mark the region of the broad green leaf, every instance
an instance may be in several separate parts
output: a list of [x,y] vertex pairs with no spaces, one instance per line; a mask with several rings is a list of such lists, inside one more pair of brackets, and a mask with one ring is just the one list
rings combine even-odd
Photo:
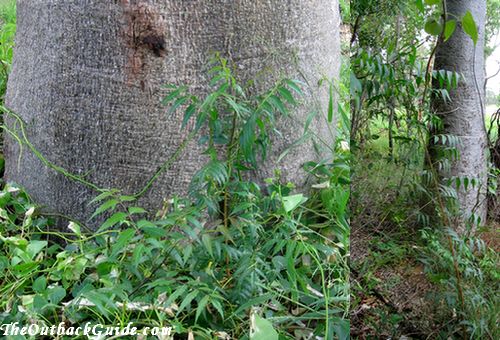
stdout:
[[444,32],[444,41],[446,41],[451,37],[454,32],[456,28],[456,21],[454,20],[448,20],[446,23],[445,29]]
[[307,200],[308,199],[302,195],[304,194],[297,194],[295,195],[294,195],[283,197],[283,201],[285,212],[289,212],[293,210],[299,206],[299,205]]
[[66,290],[63,288],[58,286],[50,289],[49,288],[49,292],[48,297],[51,303],[52,303],[57,305],[66,295]]
[[39,293],[43,293],[45,290],[47,286],[47,281],[46,277],[42,276],[39,276],[34,282],[32,287],[34,292]]
[[31,257],[32,258],[34,257],[40,252],[47,246],[47,241],[32,240],[28,245],[26,250]]
[[476,45],[478,40],[478,31],[477,26],[473,17],[470,11],[467,11],[462,20],[462,26],[463,30],[466,34],[470,36],[474,43],[474,45]]
[[249,340],[278,340],[279,336],[273,326],[271,322],[265,319],[254,313],[251,317],[250,333]]
[[442,0],[425,0],[425,3],[428,5],[436,5],[440,4]]
[[437,36],[441,34],[442,30],[442,25],[439,23],[434,19],[430,19],[426,21],[424,28],[425,32],[431,35]]

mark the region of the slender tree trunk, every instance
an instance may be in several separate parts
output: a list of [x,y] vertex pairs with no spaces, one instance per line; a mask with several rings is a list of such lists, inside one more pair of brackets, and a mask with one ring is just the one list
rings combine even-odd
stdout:
[[439,95],[434,96],[432,105],[435,111],[442,119],[444,129],[440,133],[458,136],[460,143],[458,147],[459,155],[458,160],[452,162],[450,171],[443,171],[442,175],[447,178],[455,177],[475,179],[480,183],[473,188],[470,184],[466,191],[462,184],[458,191],[460,211],[462,215],[455,226],[457,231],[465,233],[465,222],[470,215],[474,213],[481,218],[482,223],[485,223],[487,207],[486,200],[487,176],[487,141],[483,116],[484,90],[483,86],[484,78],[484,28],[486,9],[486,0],[448,0],[447,5],[448,19],[462,18],[467,11],[471,12],[478,26],[479,36],[476,48],[471,38],[458,26],[449,41],[440,44],[437,49],[434,65],[434,71],[444,70],[456,72],[463,76],[457,88],[450,91],[451,101],[444,102]]
[[[49,161],[102,187],[123,189],[125,193],[133,193],[142,188],[161,163],[174,153],[187,134],[180,129],[182,112],[169,117],[159,101],[165,94],[160,86],[167,83],[190,84],[201,93],[206,92],[206,64],[212,52],[219,52],[237,64],[240,77],[244,80],[254,78],[261,71],[270,73],[259,87],[268,87],[283,74],[298,78],[302,73],[312,85],[322,76],[333,78],[339,71],[339,18],[337,1],[323,0],[257,1],[253,0],[215,1],[145,0],[19,0],[15,56],[6,99],[7,106],[22,117],[27,124],[27,135],[33,144]],[[96,193],[44,166],[29,150],[21,151],[14,139],[6,138],[6,179],[23,185],[38,203],[46,205],[47,209],[85,220],[92,210],[87,203]],[[302,145],[288,155],[280,164],[276,164],[277,156],[299,137],[304,128],[299,126],[309,112],[310,106],[296,113],[295,119],[280,121],[283,137],[273,149],[273,156],[257,179],[272,175],[274,167],[280,167],[286,179],[303,184],[306,177],[300,165],[314,156],[312,142]],[[178,162],[162,175],[140,203],[151,209],[161,207],[162,200],[178,193],[184,193],[193,174],[205,161],[198,146],[193,142]],[[331,129],[324,120],[318,119],[311,128],[328,143]],[[327,90],[320,93],[320,101],[326,108]],[[7,122],[14,127],[12,119]]]

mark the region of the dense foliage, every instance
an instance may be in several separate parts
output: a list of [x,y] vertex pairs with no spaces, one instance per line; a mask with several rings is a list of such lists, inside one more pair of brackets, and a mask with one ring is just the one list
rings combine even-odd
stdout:
[[[284,79],[263,94],[251,96],[239,85],[226,61],[219,58],[210,72],[213,91],[203,99],[190,95],[188,86],[168,85],[169,93],[164,101],[171,112],[185,107],[184,126],[191,118],[197,122],[188,139],[197,138],[205,146],[209,161],[193,178],[189,197],[175,197],[165,202],[162,210],[153,214],[133,204],[154,182],[154,177],[142,191],[133,196],[122,195],[117,189],[102,190],[93,202],[99,204],[94,216],[103,214],[107,217],[96,233],[88,230],[83,222],[68,221],[69,233],[51,231],[52,218],[43,214],[22,190],[13,184],[5,184],[0,196],[1,323],[28,322],[51,326],[63,321],[73,326],[91,322],[106,325],[172,326],[175,334],[194,335],[200,338],[276,339],[280,338],[308,338],[312,336],[349,338],[348,310],[349,294],[347,255],[349,243],[349,228],[346,208],[349,196],[349,149],[342,149],[346,120],[340,122],[337,144],[330,146],[333,158],[307,163],[307,169],[316,180],[311,195],[297,191],[292,183],[282,183],[279,172],[262,184],[247,179],[249,171],[255,170],[271,150],[271,138],[278,115],[293,115],[293,108],[301,104],[302,92],[300,82]],[[164,171],[176,159],[170,159],[159,170]],[[14,113],[4,108],[5,113],[24,123]],[[29,147],[29,140],[18,140]],[[340,85],[339,91],[346,91],[346,86]]]
[[[436,174],[449,167],[459,156],[457,149],[459,137],[440,133],[441,121],[429,105],[432,95],[449,101],[449,91],[458,88],[462,75],[453,72],[432,69],[433,55],[436,43],[449,38],[459,26],[476,42],[475,19],[469,15],[443,23],[442,1],[353,1],[351,21],[352,34],[351,45],[351,124],[351,145],[353,153],[351,220],[354,244],[362,244],[361,248],[354,247],[351,252],[355,258],[352,265],[354,281],[352,296],[352,320],[355,334],[396,337],[407,334],[445,338],[452,336],[493,339],[498,337],[495,325],[499,307],[494,295],[498,292],[498,254],[481,237],[488,239],[489,224],[482,220],[479,234],[456,235],[451,222],[461,213],[457,208],[457,188],[478,185],[473,178],[442,178]],[[491,37],[498,31],[496,3],[488,1],[487,44],[491,47]],[[396,289],[407,289],[403,282],[409,280],[422,281],[423,288],[410,297]],[[498,171],[491,167],[489,191],[494,201]],[[375,307],[368,307],[371,296],[380,302]],[[394,303],[405,298],[413,301]],[[423,265],[424,279],[419,275]],[[495,136],[494,125],[490,137]]]

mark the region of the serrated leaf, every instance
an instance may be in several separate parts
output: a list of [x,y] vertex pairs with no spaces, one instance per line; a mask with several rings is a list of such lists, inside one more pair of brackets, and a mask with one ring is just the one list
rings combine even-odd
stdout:
[[200,301],[197,308],[195,318],[195,323],[196,323],[199,317],[204,310],[210,299],[210,297],[209,295],[205,295]]
[[124,212],[117,212],[107,219],[101,226],[98,231],[99,232],[106,230],[112,227],[117,224],[125,221],[128,215]]
[[165,304],[166,306],[170,306],[171,304],[175,302],[176,299],[180,296],[184,294],[188,287],[186,285],[182,285],[171,295],[170,295]]
[[211,239],[210,235],[206,234],[203,234],[201,238],[203,244],[207,250],[209,254],[213,257],[212,239]]
[[191,98],[188,96],[183,96],[185,97],[181,97],[176,100],[173,105],[169,108],[168,113],[168,114],[172,114],[174,112],[181,106],[189,100]]
[[135,230],[130,228],[125,230],[120,233],[115,243],[113,244],[112,249],[111,256],[115,256],[120,250],[124,249],[126,245],[127,245],[134,235],[135,234]]
[[95,203],[100,201],[116,193],[118,191],[114,190],[109,190],[111,191],[106,191],[100,194],[90,201],[89,204]]
[[185,128],[185,127],[192,116],[196,111],[196,105],[194,104],[190,104],[186,109],[183,119],[182,123],[181,128]]
[[184,86],[182,86],[175,89],[175,90],[171,92],[162,100],[162,104],[165,105],[177,97],[184,91],[188,88]]
[[97,208],[93,214],[92,213],[91,219],[100,214],[110,209],[113,210],[117,207],[115,206],[120,202],[116,199],[112,199],[105,202]]
[[199,292],[198,290],[194,290],[187,294],[180,306],[178,312],[179,313],[190,304],[193,299],[197,296]]
[[140,207],[129,207],[128,210],[129,214],[144,214],[148,212],[144,209]]
[[287,114],[288,112],[282,101],[281,102],[280,98],[275,95],[271,95],[268,100],[277,110],[284,114]]

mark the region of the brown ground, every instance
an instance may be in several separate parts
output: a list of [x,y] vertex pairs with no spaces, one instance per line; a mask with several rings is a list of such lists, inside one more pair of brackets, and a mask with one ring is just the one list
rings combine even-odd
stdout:
[[369,266],[372,261],[371,254],[373,232],[366,229],[358,229],[353,226],[351,241],[351,284],[353,295],[352,299],[351,324],[351,335],[353,339],[433,339],[441,325],[434,320],[443,320],[445,311],[444,306],[439,306],[430,296],[437,288],[429,282],[425,274],[423,265],[411,259],[406,258],[395,266],[394,263],[375,267],[374,272],[363,270],[363,266]]

